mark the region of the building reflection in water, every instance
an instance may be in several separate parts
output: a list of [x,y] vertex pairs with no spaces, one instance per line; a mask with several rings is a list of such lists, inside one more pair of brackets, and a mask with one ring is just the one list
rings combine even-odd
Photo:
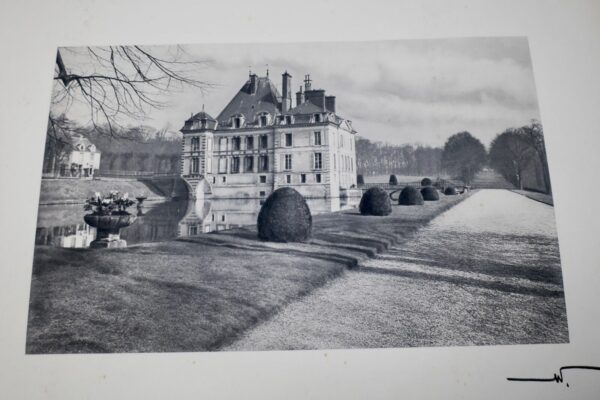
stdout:
[[[255,225],[263,200],[261,199],[247,198],[249,199],[214,199],[195,202],[190,202],[186,214],[179,224],[179,235],[183,237],[188,236],[195,236],[200,234],[246,226]],[[353,198],[348,199],[344,198],[324,198],[322,199],[307,199],[307,203],[311,211],[312,215],[338,211],[356,207],[359,199]]]
[[[244,226],[255,225],[263,199],[209,199],[201,201],[176,201],[157,203],[144,203],[143,212],[138,212],[138,218],[134,224],[121,230],[121,237],[127,241],[129,245],[170,240],[180,237],[192,236]],[[87,225],[83,220],[84,211],[81,205],[66,205],[62,206],[39,206],[35,244],[69,248],[87,248],[96,236],[96,229]],[[313,215],[356,207],[358,199],[348,199],[330,198],[328,199],[308,199],[307,202]]]

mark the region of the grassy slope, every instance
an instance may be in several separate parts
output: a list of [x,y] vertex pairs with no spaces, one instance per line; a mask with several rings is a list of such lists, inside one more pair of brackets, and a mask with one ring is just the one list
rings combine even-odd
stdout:
[[149,186],[141,181],[133,179],[104,179],[85,180],[75,179],[42,179],[40,198],[40,204],[58,203],[66,201],[84,203],[86,198],[88,198],[96,192],[106,193],[112,190],[117,190],[123,193],[127,192],[132,196],[136,196],[143,194],[150,198],[164,198],[165,194],[159,191],[153,186]]
[[258,241],[252,228],[217,234],[211,234],[184,241],[169,242],[110,251],[78,250],[41,247],[36,248],[32,284],[27,345],[27,353],[190,351],[215,350],[234,341],[246,330],[271,317],[289,302],[297,300],[351,267],[403,238],[461,199],[458,195],[421,207],[396,206],[390,217],[364,217],[351,212],[315,216],[313,241],[306,244],[273,244]]

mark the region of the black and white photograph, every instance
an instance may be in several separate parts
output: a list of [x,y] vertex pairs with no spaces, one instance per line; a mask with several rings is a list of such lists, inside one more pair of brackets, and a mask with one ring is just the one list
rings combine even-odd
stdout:
[[269,351],[546,344],[570,343],[551,179],[555,167],[548,159],[529,41],[525,36],[331,42],[312,42],[66,46],[57,48],[52,81],[36,228],[30,244],[34,247],[25,350],[27,354]]

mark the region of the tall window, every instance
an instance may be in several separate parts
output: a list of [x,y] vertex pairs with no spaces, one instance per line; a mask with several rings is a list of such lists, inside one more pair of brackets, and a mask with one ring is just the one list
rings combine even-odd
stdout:
[[220,157],[219,159],[218,172],[221,173],[226,173],[227,171],[227,158],[223,157]]
[[198,137],[194,137],[191,139],[191,143],[192,151],[198,151],[200,146],[200,140]]
[[246,149],[248,150],[252,150],[254,147],[254,137],[252,136],[247,136],[246,139]]
[[286,182],[287,184],[291,184],[291,175],[286,175]]
[[293,144],[292,133],[286,133],[285,136],[285,147],[292,147]]
[[314,153],[314,161],[313,165],[314,169],[322,169],[322,153]]
[[194,174],[198,174],[199,172],[199,158],[197,157],[193,157],[191,161],[192,161],[191,166],[191,173]]
[[290,154],[286,154],[285,157],[284,169],[287,170],[291,170],[292,168],[292,155]]
[[231,173],[239,173],[240,171],[240,158],[238,157],[234,157],[232,158]]
[[261,135],[260,138],[260,148],[263,149],[267,149],[268,147],[268,136],[266,135]]
[[321,183],[322,179],[322,177],[320,173],[316,174],[315,175],[316,181],[317,183]]
[[236,128],[241,128],[242,122],[241,117],[234,117],[233,122],[233,127]]
[[219,138],[219,150],[222,151],[222,152],[227,150],[227,138],[223,137],[221,138]]
[[314,145],[316,146],[320,146],[322,145],[322,141],[321,132],[319,131],[315,131],[314,133],[313,131],[314,139]]
[[301,183],[306,183],[306,174],[301,174]]
[[233,150],[235,151],[239,151],[241,146],[241,138],[239,137],[234,137],[232,140]]
[[259,170],[260,172],[264,172],[268,171],[268,156],[266,155],[261,155],[259,158]]
[[252,156],[246,156],[244,159],[244,172],[252,172],[253,170],[253,165],[254,157]]

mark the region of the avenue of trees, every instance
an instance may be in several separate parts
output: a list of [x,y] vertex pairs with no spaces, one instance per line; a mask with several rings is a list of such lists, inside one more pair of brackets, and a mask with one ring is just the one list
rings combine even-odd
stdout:
[[534,121],[529,125],[524,127],[507,129],[496,137],[491,143],[489,153],[489,164],[507,180],[520,189],[528,188],[550,193],[551,187],[542,126],[538,121]]

